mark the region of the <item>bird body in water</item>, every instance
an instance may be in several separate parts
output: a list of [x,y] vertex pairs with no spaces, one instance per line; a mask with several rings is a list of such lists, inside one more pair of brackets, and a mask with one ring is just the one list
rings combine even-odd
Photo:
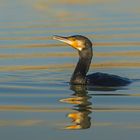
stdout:
[[88,75],[86,75],[89,69],[91,62],[93,54],[92,47],[92,43],[87,37],[79,35],[77,35],[66,37],[59,36],[55,35],[53,38],[56,40],[58,40],[66,43],[71,46],[77,50],[78,50],[79,56],[79,60],[75,69],[72,75],[70,82],[73,85],[85,85],[102,86],[123,86],[127,85],[132,82],[128,78],[120,77],[120,76],[103,73],[101,73],[99,72]]

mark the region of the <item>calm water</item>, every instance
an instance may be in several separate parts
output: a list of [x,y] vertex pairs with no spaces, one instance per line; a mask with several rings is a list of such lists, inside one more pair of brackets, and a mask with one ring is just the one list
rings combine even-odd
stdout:
[[[57,139],[68,140],[88,140],[92,139],[99,140],[116,140],[121,139],[126,140],[139,139],[140,133],[140,73],[140,10],[140,1],[136,0],[93,0],[87,0],[82,2],[81,0],[74,1],[70,0],[30,0],[1,0],[0,9],[0,138],[3,140],[23,140],[27,139],[34,140],[53,140]],[[84,35],[90,38],[94,44],[94,57],[89,72],[104,72],[127,77],[135,81],[129,86],[117,88],[99,88],[75,86],[71,87],[68,83],[78,58],[77,52],[61,42],[55,41],[51,38],[53,34],[64,35],[64,36],[78,34]]]

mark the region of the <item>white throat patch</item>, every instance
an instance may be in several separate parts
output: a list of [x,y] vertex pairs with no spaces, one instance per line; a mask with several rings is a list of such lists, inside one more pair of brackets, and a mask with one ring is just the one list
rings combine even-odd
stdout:
[[77,41],[78,46],[81,46],[77,48],[79,49],[77,50],[81,51],[83,48],[83,42],[79,41]]

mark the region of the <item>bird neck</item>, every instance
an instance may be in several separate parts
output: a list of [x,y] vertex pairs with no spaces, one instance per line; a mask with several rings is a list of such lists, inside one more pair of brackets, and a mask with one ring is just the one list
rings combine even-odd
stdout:
[[71,79],[71,83],[74,84],[86,84],[86,75],[89,69],[92,57],[92,52],[89,56],[89,54],[82,56],[80,54],[80,57],[75,69],[72,75]]

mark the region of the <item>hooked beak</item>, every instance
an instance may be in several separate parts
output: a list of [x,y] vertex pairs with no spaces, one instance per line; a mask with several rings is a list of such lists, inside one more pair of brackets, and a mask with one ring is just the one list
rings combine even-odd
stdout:
[[72,45],[72,41],[69,40],[68,37],[64,37],[56,35],[55,36],[54,34],[53,39],[66,43],[70,45]]
[[69,37],[64,37],[56,35],[55,36],[54,34],[53,39],[66,43],[76,49],[80,51],[83,49],[80,47],[79,48],[79,43],[76,39],[75,41],[73,40]]

